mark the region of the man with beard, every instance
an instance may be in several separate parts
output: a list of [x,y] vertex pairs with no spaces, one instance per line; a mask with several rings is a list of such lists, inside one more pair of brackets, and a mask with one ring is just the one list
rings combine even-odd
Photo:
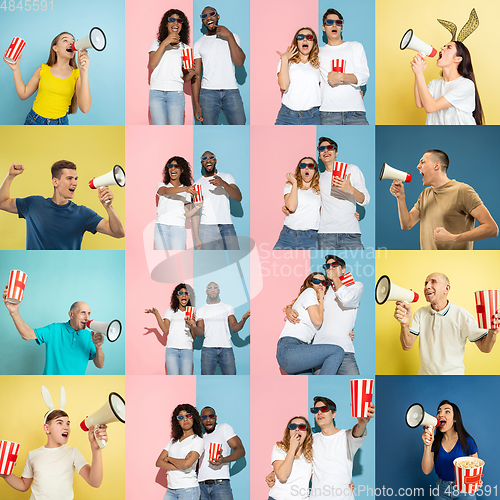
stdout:
[[[204,452],[200,459],[198,477],[201,493],[201,500],[232,500],[233,497],[230,484],[230,476],[229,463],[236,461],[245,456],[245,450],[240,438],[235,433],[232,427],[225,423],[217,424],[217,416],[215,410],[210,407],[204,407],[200,414],[201,419],[205,432],[203,437],[204,445]],[[221,448],[221,452],[217,455],[217,448]],[[212,446],[212,454],[210,449]]]
[[222,250],[239,250],[238,239],[231,218],[229,197],[239,203],[242,199],[242,195],[232,175],[218,172],[216,168],[217,160],[213,152],[205,151],[200,159],[204,174],[194,183],[201,186],[203,197],[203,205],[201,211],[201,219],[197,216],[193,215],[193,228],[196,248],[204,250],[216,250],[219,245]]
[[[193,48],[194,54],[195,79],[192,84],[195,119],[206,125],[216,125],[221,109],[230,125],[245,125],[246,119],[242,101],[235,77],[235,66],[242,66],[246,57],[240,46],[240,39],[227,28],[218,24],[220,17],[215,8],[206,6],[201,15],[202,23],[208,31],[203,37],[196,41]],[[203,81],[200,80],[203,69]]]

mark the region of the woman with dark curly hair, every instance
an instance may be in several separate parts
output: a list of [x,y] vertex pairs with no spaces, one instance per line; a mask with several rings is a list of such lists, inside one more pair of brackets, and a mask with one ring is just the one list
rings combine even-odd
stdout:
[[185,159],[179,156],[173,156],[167,162],[163,171],[163,181],[157,184],[157,215],[154,234],[155,250],[184,250],[186,246],[186,231],[185,224],[187,219],[199,211],[201,204],[191,204],[191,196],[196,194],[192,184],[192,174],[190,165]]
[[321,104],[319,50],[316,33],[310,28],[301,28],[294,36],[292,43],[284,53],[277,51],[280,58],[278,66],[278,83],[283,93],[282,104],[276,120],[275,125],[320,125],[320,117],[319,108]]
[[198,460],[204,449],[202,434],[201,420],[198,412],[195,407],[189,404],[181,404],[174,409],[171,419],[171,439],[156,461],[156,466],[168,471],[167,480],[169,484],[163,500],[199,500],[200,490],[197,479],[196,470]]
[[191,286],[180,282],[175,288],[172,293],[170,303],[170,308],[166,310],[163,320],[157,308],[146,309],[144,313],[150,313],[155,315],[159,327],[167,337],[166,353],[165,357],[166,361],[167,371],[169,375],[185,375],[191,375],[193,371],[193,340],[196,336],[196,324],[194,316],[186,313],[187,307],[194,307],[195,301],[194,292]]
[[185,98],[182,85],[194,77],[194,67],[187,70],[183,68],[182,59],[182,49],[189,49],[189,32],[190,28],[188,19],[182,11],[175,9],[170,9],[163,16],[158,29],[157,39],[151,45],[149,51],[149,66],[151,70],[149,104],[153,125],[170,125],[182,125],[184,120]]

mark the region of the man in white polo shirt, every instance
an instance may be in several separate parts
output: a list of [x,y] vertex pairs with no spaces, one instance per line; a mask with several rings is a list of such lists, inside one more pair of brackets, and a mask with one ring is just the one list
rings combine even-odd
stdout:
[[[421,365],[418,374],[429,375],[463,375],[465,370],[464,361],[465,347],[467,339],[476,344],[480,351],[490,353],[494,345],[499,328],[488,330],[480,329],[475,318],[464,308],[450,303],[447,296],[451,287],[448,277],[441,273],[432,273],[426,279],[424,287],[425,300],[431,305],[417,309],[410,326],[412,311],[410,304],[401,301],[397,301],[394,316],[401,324],[400,340],[403,350],[407,351],[412,348],[417,336],[420,338],[419,351]],[[500,314],[495,314],[496,324],[500,327]]]

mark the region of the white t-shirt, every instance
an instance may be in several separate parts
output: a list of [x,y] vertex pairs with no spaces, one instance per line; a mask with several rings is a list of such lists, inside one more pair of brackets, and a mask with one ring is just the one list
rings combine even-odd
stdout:
[[292,306],[298,313],[300,321],[298,324],[293,324],[287,320],[279,338],[286,337],[294,337],[308,344],[311,342],[318,329],[311,321],[307,308],[313,305],[319,305],[319,304],[316,292],[313,288],[308,288],[302,292]]
[[353,284],[348,286],[342,286],[339,290],[335,291],[330,287],[324,297],[324,315],[323,322],[314,339],[314,344],[333,344],[342,347],[346,353],[353,353],[355,352],[353,343],[348,334],[353,330],[363,289],[363,284],[358,281]]
[[74,497],[73,486],[73,478],[75,469],[79,472],[87,463],[82,455],[77,448],[72,448],[66,445],[63,445],[57,448],[47,448],[44,446],[29,452],[22,475],[25,478],[33,478],[30,500],[72,500]]
[[477,321],[465,308],[449,303],[442,311],[436,312],[429,306],[418,309],[413,316],[410,332],[419,336],[419,350],[421,366],[418,373],[425,375],[463,375],[465,371],[464,362],[465,346],[467,339],[473,342],[484,336],[488,332],[478,327]]
[[[172,439],[170,441],[164,449],[168,452],[168,456],[174,458],[184,459],[190,451],[195,451],[200,457],[203,452],[203,439],[196,435],[192,435],[182,441],[177,441],[174,443]],[[198,487],[198,482],[196,474],[197,459],[188,469],[168,471],[167,478],[168,488],[172,489],[189,488]]]
[[354,496],[349,486],[352,479],[352,471],[354,455],[362,444],[366,435],[366,429],[361,437],[357,438],[353,437],[351,429],[342,430],[331,436],[325,436],[320,432],[313,435],[313,474],[311,494],[311,499],[331,499],[333,490],[335,500],[353,500]]
[[[191,202],[191,195],[185,192],[183,192],[170,195],[159,195],[156,223],[160,224],[185,227],[186,216],[185,215],[185,209],[184,205]],[[159,189],[163,187],[173,188],[174,186],[170,183],[167,185],[163,183],[158,183],[156,189],[157,195]]]
[[[321,198],[320,194],[315,192],[312,188],[306,190],[302,189],[297,189],[298,200],[298,204],[295,212],[286,217],[284,221],[284,225],[293,230],[306,230],[310,229],[317,230],[319,227],[320,220]],[[292,184],[286,183],[284,190],[284,195],[289,194],[292,190]]]
[[442,110],[427,114],[426,125],[477,125],[472,114],[475,108],[475,91],[474,82],[461,76],[449,82],[445,82],[443,78],[432,80],[428,85],[429,91],[434,99],[436,100],[443,96],[452,106]]
[[[289,64],[289,74],[290,84],[287,90],[283,92],[282,103],[288,108],[295,111],[303,111],[310,110],[311,108],[320,106],[321,102],[320,80],[321,82],[319,68],[314,68],[309,62],[303,63],[295,63]],[[281,69],[281,58],[278,63],[277,74]]]
[[164,318],[168,319],[170,322],[169,332],[167,338],[167,348],[182,349],[193,349],[193,339],[188,325],[185,320],[185,312],[180,311],[174,312],[172,309],[168,308],[164,314]]
[[[346,42],[337,46],[324,46],[319,49],[320,67],[322,80],[321,89],[321,95],[322,99],[321,104],[320,111],[330,112],[353,111],[365,111],[363,99],[360,93],[360,87],[366,84],[369,78],[369,70],[365,52],[363,46],[358,42]],[[348,74],[354,74],[358,80],[357,84],[347,84],[332,86],[328,83],[328,73],[332,71],[332,60],[340,59],[345,61],[345,69],[343,73]]]
[[206,304],[197,309],[197,319],[204,319],[204,336],[203,347],[231,348],[231,335],[228,322],[228,318],[230,315],[234,315],[234,308],[230,305],[221,302],[214,304]]
[[[301,500],[307,500],[309,497],[308,493],[309,485],[313,467],[312,462],[307,462],[303,454],[299,458],[295,458],[292,467],[291,472],[286,481],[282,483],[277,476],[275,484],[269,491],[269,496],[275,500],[288,500],[292,499]],[[284,461],[286,457],[287,453],[277,445],[275,445],[272,452],[271,461],[271,466],[276,460]]]
[[198,481],[212,480],[217,479],[230,479],[230,467],[229,463],[225,463],[218,466],[213,465],[209,461],[209,453],[210,443],[222,444],[222,456],[226,457],[231,454],[231,448],[226,441],[236,436],[236,434],[231,426],[225,423],[216,424],[215,430],[211,433],[205,433],[203,437],[204,447],[204,452],[200,459],[200,465],[198,473]]
[[[150,89],[164,91],[183,91],[183,87],[184,83],[183,79],[182,62],[182,49],[186,49],[191,47],[181,42],[173,45],[168,44],[165,49],[159,63],[154,69],[151,75],[150,82]],[[156,39],[150,46],[149,53],[154,52],[159,48],[160,44]]]
[[[195,183],[200,185],[202,189],[203,201],[203,205],[201,211],[201,215],[200,224],[232,224],[230,209],[230,198],[228,193],[223,186],[214,186],[209,182],[213,177],[205,177],[201,176]],[[217,172],[216,175],[229,184],[236,184],[234,177],[230,174]]]
[[[356,201],[353,196],[342,191],[332,186],[332,172],[326,171],[320,174],[320,187],[322,203],[319,233],[353,233],[360,234],[361,232],[358,222],[355,217],[356,207]],[[347,164],[346,175],[351,174],[350,181],[353,187],[364,194],[365,198],[363,202],[358,205],[362,206],[367,206],[370,200],[370,196],[365,186],[365,180],[361,170],[355,165]]]
[[[231,89],[238,89],[235,74],[235,67],[232,61],[229,45],[227,39],[218,35],[205,35],[197,40],[194,45],[194,60],[202,58],[203,74],[201,88],[214,90]],[[241,47],[240,39],[234,32],[233,35],[237,45]]]

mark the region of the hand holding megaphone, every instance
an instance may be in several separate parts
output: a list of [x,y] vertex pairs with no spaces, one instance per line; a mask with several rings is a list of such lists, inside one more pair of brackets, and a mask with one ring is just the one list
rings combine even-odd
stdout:
[[[102,424],[95,426],[91,425],[88,431],[88,435],[89,441],[91,445],[94,449],[101,449],[105,447],[108,440],[107,429],[106,424]],[[104,444],[101,446],[102,442]]]
[[[89,181],[89,187],[92,189],[97,189],[103,187],[107,187],[113,185],[117,185],[120,187],[124,187],[126,182],[125,172],[121,166],[115,165],[111,171],[106,174],[94,178]],[[109,204],[113,198],[113,196],[110,190],[106,191],[111,193],[111,197],[108,197],[109,201],[105,202]]]
[[422,440],[423,440],[426,446],[431,446],[434,440],[434,434],[433,430],[434,429],[429,426],[425,426],[424,429],[422,436]]
[[412,314],[412,310],[410,305],[403,301],[397,301],[394,316],[402,325],[409,325]]
[[[437,428],[439,425],[439,420],[435,417],[426,413],[422,405],[417,402],[409,407],[406,413],[405,419],[407,425],[411,428],[415,428],[421,425],[425,428],[422,438],[427,445],[428,445],[433,441],[434,437],[427,434],[432,433],[433,429]],[[432,439],[427,439],[430,437]]]

